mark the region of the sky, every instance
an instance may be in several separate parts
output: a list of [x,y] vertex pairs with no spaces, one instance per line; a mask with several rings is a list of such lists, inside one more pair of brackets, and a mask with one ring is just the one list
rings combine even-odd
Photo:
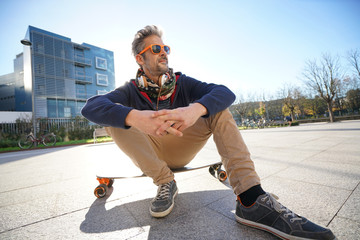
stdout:
[[0,0],[0,7],[0,76],[13,72],[13,59],[24,50],[19,40],[24,38],[29,25],[71,38],[73,42],[91,44],[114,52],[116,88],[135,76],[138,67],[131,52],[131,43],[136,32],[145,26],[153,24],[161,27],[164,32],[163,41],[172,48],[169,58],[169,67],[202,81],[225,85],[238,95],[265,94],[272,99],[281,88],[288,85],[301,86],[301,76],[307,60],[320,59],[323,53],[341,56],[345,70],[349,68],[345,58],[347,52],[353,49],[360,49],[360,0],[204,0],[160,1],[105,0],[101,1],[89,0]]

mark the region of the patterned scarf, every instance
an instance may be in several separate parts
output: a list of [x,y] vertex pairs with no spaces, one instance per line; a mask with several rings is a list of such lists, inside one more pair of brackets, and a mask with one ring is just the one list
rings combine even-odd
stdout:
[[[162,101],[168,99],[173,93],[175,89],[176,79],[175,74],[174,74],[172,69],[170,67],[168,73],[170,77],[160,86],[147,77],[142,69],[139,69],[137,72],[135,81],[138,88],[141,92],[145,92],[150,98],[157,99],[157,98]],[[147,82],[147,87],[146,87],[139,82],[139,77],[144,76]]]

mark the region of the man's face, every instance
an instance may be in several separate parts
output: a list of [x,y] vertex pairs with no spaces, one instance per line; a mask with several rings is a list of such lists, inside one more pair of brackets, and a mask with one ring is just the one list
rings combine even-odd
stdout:
[[[161,52],[158,54],[153,54],[150,49],[149,49],[141,55],[137,55],[136,59],[137,61],[142,67],[146,75],[154,81],[157,82],[160,75],[164,74],[164,73],[168,72],[169,69],[168,64],[168,57],[166,53],[162,48]],[[155,35],[151,35],[144,39],[144,48],[148,47],[149,45],[154,44],[164,45],[164,44],[161,38]]]

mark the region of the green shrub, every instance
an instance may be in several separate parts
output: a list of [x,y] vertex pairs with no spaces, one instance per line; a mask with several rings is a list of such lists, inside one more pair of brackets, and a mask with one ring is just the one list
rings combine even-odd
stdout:
[[293,122],[292,122],[290,126],[299,126],[299,122],[297,121]]
[[2,140],[0,140],[0,148],[15,147],[19,146],[17,145],[17,141],[16,140],[4,139]]
[[91,139],[93,137],[93,133],[94,129],[92,128],[88,128],[84,129],[76,128],[76,129],[68,131],[68,134],[69,140],[74,140]]

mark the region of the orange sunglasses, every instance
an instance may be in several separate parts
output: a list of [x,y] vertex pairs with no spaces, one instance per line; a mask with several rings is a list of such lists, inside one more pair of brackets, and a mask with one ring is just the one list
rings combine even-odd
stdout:
[[166,54],[170,54],[170,47],[166,45],[152,44],[151,44],[139,53],[140,55],[147,51],[149,49],[151,50],[152,54],[157,54],[161,53],[162,48]]

